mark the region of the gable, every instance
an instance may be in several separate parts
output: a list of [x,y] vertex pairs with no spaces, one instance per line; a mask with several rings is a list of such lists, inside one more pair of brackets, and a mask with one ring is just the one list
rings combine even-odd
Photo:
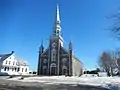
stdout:
[[4,60],[13,61],[18,59],[14,59],[17,58],[13,55],[10,55],[9,57]]
[[69,54],[69,52],[63,47],[61,47],[60,52],[60,54]]
[[49,48],[45,49],[46,50],[42,53],[42,57],[44,55],[48,55],[49,53]]
[[12,53],[6,54],[0,54],[0,62],[2,62],[12,55],[13,55],[14,51],[10,52]]
[[77,57],[73,55],[73,59],[77,62],[79,62],[82,66],[83,64]]
[[10,54],[1,54],[0,57],[0,62],[2,62],[6,59],[12,55]]

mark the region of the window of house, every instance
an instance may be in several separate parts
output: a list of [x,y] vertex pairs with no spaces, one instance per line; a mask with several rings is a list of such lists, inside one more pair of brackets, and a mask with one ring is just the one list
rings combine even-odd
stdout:
[[25,68],[22,68],[22,73],[24,69]]
[[16,62],[13,62],[13,66],[15,63]]
[[12,71],[14,71],[14,68],[12,68]]
[[27,72],[27,68],[26,67],[25,72]]
[[6,61],[6,65],[7,63],[9,61]]
[[20,70],[20,68],[18,68],[17,71],[18,73]]
[[5,72],[7,69],[7,67],[5,67],[4,70]]
[[12,61],[9,61],[9,65],[11,62]]
[[16,61],[16,66],[18,64]]
[[7,71],[9,71],[9,67],[7,67]]
[[17,69],[15,67],[15,73]]

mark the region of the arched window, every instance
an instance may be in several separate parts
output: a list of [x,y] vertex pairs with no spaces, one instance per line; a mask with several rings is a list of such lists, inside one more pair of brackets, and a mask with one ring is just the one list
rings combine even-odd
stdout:
[[56,49],[52,49],[51,57],[51,61],[56,61]]
[[52,53],[56,54],[56,49],[52,49]]
[[63,69],[67,69],[67,66],[63,65],[62,68]]
[[53,43],[52,46],[54,49],[56,47],[56,43]]
[[44,58],[43,63],[47,63],[47,59],[45,59]]
[[53,63],[49,66],[52,67],[56,67],[56,65],[57,64]]
[[65,58],[64,59],[63,57],[62,62],[64,65],[67,61],[67,59]]

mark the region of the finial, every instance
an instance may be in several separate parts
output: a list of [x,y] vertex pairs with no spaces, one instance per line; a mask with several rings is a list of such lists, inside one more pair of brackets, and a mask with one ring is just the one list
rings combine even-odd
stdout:
[[72,41],[70,39],[69,48],[70,49],[72,49],[73,45],[72,47]]
[[43,41],[42,39],[41,44],[39,48],[39,53],[43,53],[44,50]]
[[43,40],[41,40],[41,44],[40,44],[39,48],[40,50],[43,46]]

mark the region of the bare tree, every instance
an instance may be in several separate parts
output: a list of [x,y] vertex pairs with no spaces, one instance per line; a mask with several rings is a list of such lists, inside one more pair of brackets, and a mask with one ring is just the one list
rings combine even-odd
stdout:
[[[109,29],[112,33],[113,36],[119,40],[120,40],[120,8],[119,8],[117,13],[109,17],[109,19],[110,19],[114,20],[112,21],[113,23],[112,27]],[[119,71],[119,76],[120,74],[120,50],[113,51],[115,52],[113,55],[114,58],[112,59],[115,59],[116,63],[116,66]]]
[[116,67],[115,60],[113,57],[113,53],[109,52],[103,52],[99,59],[99,63],[98,61],[99,66],[107,72],[108,76],[113,75],[113,71]]
[[118,12],[110,17],[108,17],[114,21],[112,21],[113,23],[112,28],[109,29],[112,33],[115,38],[120,39],[120,10],[119,8]]
[[119,72],[118,73],[120,76],[120,50],[116,50],[115,52],[116,64],[117,68]]
[[120,58],[118,58],[117,61],[117,65],[119,72],[118,74],[120,75]]

